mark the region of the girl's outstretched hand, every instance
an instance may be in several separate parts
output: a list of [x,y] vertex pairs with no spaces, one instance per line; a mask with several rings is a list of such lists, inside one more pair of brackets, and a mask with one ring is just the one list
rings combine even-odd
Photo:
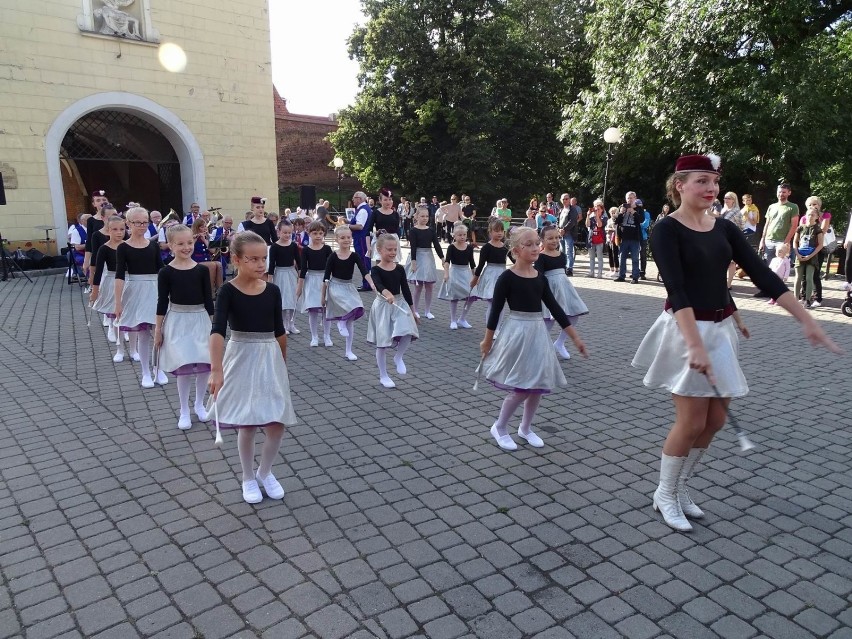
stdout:
[[834,342],[823,330],[815,320],[802,323],[802,330],[804,335],[813,346],[822,346],[831,352],[839,355],[844,353],[843,349]]
[[740,332],[746,339],[750,339],[750,332],[747,326],[743,322],[739,322],[738,324],[737,322],[737,327]]
[[573,344],[574,344],[578,351],[584,358],[588,358],[589,354],[586,346],[582,340],[577,334],[572,339]]

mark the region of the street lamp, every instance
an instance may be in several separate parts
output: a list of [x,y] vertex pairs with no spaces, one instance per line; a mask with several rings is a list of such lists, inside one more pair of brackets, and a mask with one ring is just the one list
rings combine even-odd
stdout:
[[620,143],[622,139],[622,133],[618,127],[608,127],[603,134],[604,139],[608,146],[607,149],[605,174],[604,178],[602,199],[604,202],[604,206],[606,205],[605,200],[607,191],[608,177],[611,163],[613,156],[612,148],[614,144]]
[[337,172],[338,207],[338,212],[342,211],[341,210],[341,191],[342,169],[344,162],[342,158],[336,155],[333,159],[332,163]]

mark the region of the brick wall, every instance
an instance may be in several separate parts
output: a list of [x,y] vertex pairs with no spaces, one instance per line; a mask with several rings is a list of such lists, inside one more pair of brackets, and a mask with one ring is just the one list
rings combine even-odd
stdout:
[[[337,189],[337,171],[329,165],[334,156],[334,150],[325,138],[338,128],[337,122],[327,117],[293,114],[287,109],[286,102],[275,90],[274,95],[276,144],[279,188],[293,188],[303,184],[316,186],[321,189]],[[350,190],[358,187],[358,181],[351,178],[345,178],[342,183],[343,189]]]

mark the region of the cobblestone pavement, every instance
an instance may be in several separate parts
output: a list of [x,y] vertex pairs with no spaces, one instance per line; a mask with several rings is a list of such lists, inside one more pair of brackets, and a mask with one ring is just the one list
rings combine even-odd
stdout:
[[[56,275],[0,284],[0,637],[307,637],[560,638],[852,637],[852,417],[841,397],[852,388],[849,359],[812,351],[783,312],[751,298],[749,282],[736,284],[738,299],[754,336],[741,350],[752,393],[733,405],[758,447],[742,456],[730,431],[723,431],[694,481],[696,499],[708,514],[692,534],[673,534],[650,509],[662,442],[673,413],[665,393],[645,389],[629,362],[641,337],[661,309],[662,286],[654,281],[635,286],[587,278],[580,262],[574,282],[592,311],[578,326],[593,355],[563,364],[572,387],[544,398],[537,423],[547,447],[502,453],[487,434],[502,397],[489,387],[471,391],[483,323],[481,304],[472,313],[476,331],[448,331],[446,303],[435,300],[436,320],[424,324],[408,358],[409,374],[390,392],[379,385],[372,351],[363,340],[367,322],[357,323],[359,363],[344,361],[341,347],[308,349],[306,331],[290,340],[289,367],[299,424],[287,434],[276,471],[288,493],[284,501],[250,506],[241,500],[235,439],[216,449],[210,428],[196,423],[188,433],[176,430],[176,385],[142,391],[132,363],[112,364],[100,325],[87,326],[79,290]],[[837,311],[841,297],[833,281],[828,307],[816,311],[830,333],[849,350],[852,324]]]

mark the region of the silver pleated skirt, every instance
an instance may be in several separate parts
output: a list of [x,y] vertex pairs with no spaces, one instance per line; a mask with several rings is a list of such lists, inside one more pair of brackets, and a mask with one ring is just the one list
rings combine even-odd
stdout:
[[448,279],[443,281],[439,293],[439,299],[453,301],[466,300],[471,294],[470,280],[472,279],[472,272],[468,265],[462,265],[450,264]]
[[377,297],[373,303],[370,312],[367,333],[367,341],[379,348],[394,347],[400,338],[408,335],[415,339],[419,338],[419,332],[410,308],[402,295],[396,295],[395,303],[409,312],[407,314],[388,302],[382,297]]
[[[437,281],[437,273],[434,258],[435,256],[432,248],[420,248],[410,251],[404,266],[408,281],[419,283],[433,283]],[[411,273],[411,256],[413,252],[416,256],[417,268],[416,272]]]
[[161,370],[172,373],[184,367],[195,365],[193,372],[209,369],[211,361],[209,351],[209,340],[211,329],[211,322],[204,305],[186,305],[170,304],[163,325],[163,343],[159,350],[158,365]]
[[312,310],[320,310],[322,307],[322,285],[324,277],[324,271],[313,270],[309,270],[306,274],[301,296],[298,301],[298,310],[302,313],[306,313]]
[[[589,313],[588,308],[580,297],[570,280],[562,269],[552,269],[544,272],[544,274],[553,293],[555,298],[567,316],[572,319]],[[546,306],[542,305],[542,310],[544,319],[552,319],[552,315]]]
[[[716,397],[705,375],[689,368],[687,348],[681,332],[672,313],[663,311],[643,339],[632,361],[634,367],[648,369],[643,381],[646,386],[653,388],[664,388],[673,394],[691,397]],[[724,397],[740,397],[748,394],[748,385],[738,361],[739,339],[733,317],[729,317],[721,322],[696,321],[700,336],[709,356],[720,394]]]
[[493,293],[496,282],[498,278],[506,269],[505,264],[487,263],[482,272],[476,285],[471,292],[471,297],[475,299],[490,300],[493,298]]
[[115,273],[107,269],[105,269],[102,275],[98,297],[92,306],[97,313],[114,315],[115,297],[114,277]]
[[327,284],[326,301],[326,320],[346,320],[359,318],[364,314],[363,303],[353,280],[344,280],[332,277]]
[[[293,425],[297,420],[293,409],[287,367],[273,333],[258,333],[231,331],[230,338],[226,346],[223,362],[224,382],[216,400],[220,428],[236,428],[274,424]],[[213,398],[208,399],[207,410],[213,416]]]
[[158,294],[156,274],[149,274],[137,275],[127,274],[122,295],[122,314],[118,321],[120,329],[126,331],[133,331],[145,328],[149,325],[153,326],[156,322],[156,311]]
[[492,349],[482,364],[482,375],[496,387],[503,390],[548,393],[554,388],[568,385],[567,381],[556,355],[541,313],[508,311],[500,326],[499,335],[495,338]]
[[296,270],[292,267],[276,267],[273,274],[273,283],[281,290],[282,304],[282,310],[295,310],[296,306],[296,299],[295,295],[297,286],[298,274]]

